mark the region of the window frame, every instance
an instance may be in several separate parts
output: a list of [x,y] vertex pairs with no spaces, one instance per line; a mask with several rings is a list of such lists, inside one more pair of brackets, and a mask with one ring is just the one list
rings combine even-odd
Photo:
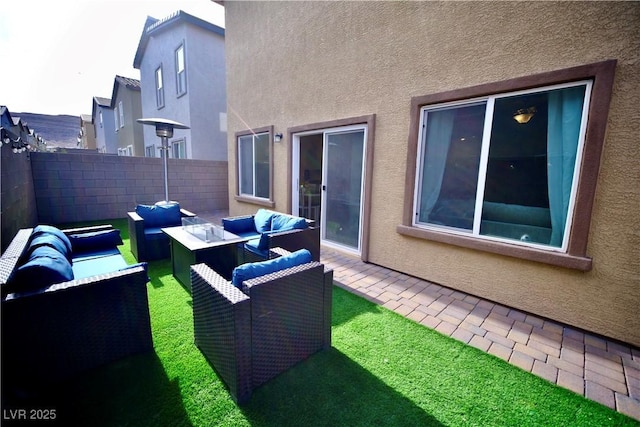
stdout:
[[[590,271],[592,267],[592,259],[587,256],[588,237],[599,169],[601,159],[617,61],[610,60],[491,83],[422,96],[412,97],[411,102],[410,125],[407,148],[407,167],[405,181],[404,205],[402,223],[396,227],[396,231],[402,235],[543,263],[584,271]],[[592,80],[591,98],[588,107],[588,122],[586,128],[580,168],[578,172],[578,186],[568,231],[568,244],[565,252],[521,245],[453,233],[442,230],[422,228],[414,226],[414,199],[416,192],[416,179],[419,150],[419,139],[422,107],[469,100],[490,96],[499,96],[503,94],[581,81]]]
[[[186,64],[186,60],[185,45],[183,41],[175,50],[174,53],[175,65],[176,87],[176,93],[177,97],[181,97],[187,93],[187,85]],[[183,67],[181,71],[179,68],[179,52],[182,52],[182,63]],[[184,77],[184,88],[180,83],[182,74]]]
[[[177,159],[186,159],[188,158],[187,151],[186,139],[185,138],[182,138],[171,141],[171,155],[170,157]],[[176,147],[184,146],[184,157],[177,156],[175,155],[176,151]],[[178,148],[178,154],[181,150]]]
[[[236,188],[234,197],[236,201],[245,202],[273,208],[276,204],[273,200],[273,193],[274,155],[273,126],[269,126],[236,132],[235,136],[235,146],[236,154],[235,158],[236,174]],[[244,136],[257,135],[260,134],[267,134],[269,143],[269,198],[263,198],[240,193],[240,174],[241,170],[240,165],[241,163],[239,145],[239,139]]]
[[120,128],[123,128],[124,126],[124,114],[123,105],[122,101],[119,101],[119,112],[120,124]]
[[114,118],[115,132],[117,132],[119,131],[119,127],[118,120],[119,122],[118,110],[118,106],[114,107]]
[[[156,69],[154,74],[155,78],[155,83],[156,105],[157,109],[161,109],[165,106],[164,93],[164,85],[163,81],[164,77],[163,67],[161,63]],[[159,72],[160,78],[157,77]]]
[[145,147],[145,156],[150,158],[154,158],[158,156],[155,155],[156,149],[156,148],[155,144],[152,144]]

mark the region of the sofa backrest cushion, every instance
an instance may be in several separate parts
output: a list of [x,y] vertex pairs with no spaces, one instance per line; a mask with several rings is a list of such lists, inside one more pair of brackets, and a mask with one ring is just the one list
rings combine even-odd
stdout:
[[73,234],[69,236],[72,246],[73,252],[100,251],[98,250],[110,249],[123,244],[120,234],[120,229],[113,229],[111,230],[106,230],[93,232]]
[[274,213],[265,209],[259,209],[254,216],[254,225],[257,232],[261,233],[266,232],[271,230],[271,224]]
[[17,292],[22,292],[34,290],[46,287],[54,284],[72,280],[74,279],[72,268],[70,263],[62,254],[52,247],[46,246],[41,246],[34,249],[25,263],[18,267],[12,277],[12,288]]
[[237,267],[233,270],[232,277],[232,284],[240,289],[244,281],[289,268],[307,263],[312,261],[311,253],[306,249],[301,249],[285,256],[265,261],[244,264]]
[[136,213],[143,218],[145,227],[167,227],[181,225],[181,218],[180,205],[177,203],[168,203],[170,204],[154,205],[144,205],[140,204],[136,206]]
[[301,217],[297,217],[283,214],[277,214],[273,216],[271,226],[271,231],[284,231],[294,229],[305,229],[309,227],[305,219]]
[[66,242],[57,235],[48,233],[40,233],[35,237],[31,238],[25,252],[26,259],[28,259],[34,250],[39,247],[45,246],[53,248],[63,255],[72,264],[72,252],[66,244]]
[[222,219],[223,229],[231,233],[238,234],[251,232],[255,232],[255,225],[253,217],[249,216],[243,216],[239,217],[224,218]]
[[70,254],[72,251],[72,246],[70,241],[66,235],[59,229],[53,226],[47,225],[37,225],[33,230],[30,237],[31,241],[36,238],[43,235],[53,235],[62,241]]

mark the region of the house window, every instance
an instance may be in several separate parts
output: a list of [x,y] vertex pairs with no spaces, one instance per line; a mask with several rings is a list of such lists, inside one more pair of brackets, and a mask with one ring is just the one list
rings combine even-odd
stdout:
[[176,66],[176,81],[177,95],[179,96],[185,94],[187,90],[186,87],[186,73],[185,64],[184,45],[180,45],[175,52]]
[[125,155],[128,156],[133,156],[133,147],[132,145],[128,145],[125,150]]
[[270,199],[271,195],[272,144],[271,131],[258,130],[251,133],[237,135],[237,147],[239,196],[250,197],[264,199]]
[[155,75],[156,89],[156,102],[158,110],[164,106],[164,89],[163,84],[162,65],[156,69]]
[[600,63],[412,99],[412,130],[409,142],[410,158],[407,182],[413,183],[405,192],[405,216],[398,231],[402,234],[583,270],[591,269],[591,261],[586,255],[586,245],[596,180],[602,148],[615,65],[615,60]]
[[173,158],[180,159],[185,159],[187,158],[186,147],[186,143],[185,139],[180,139],[182,140],[173,141],[172,144],[172,152]]
[[122,101],[119,101],[119,110],[120,124],[120,128],[123,128],[124,126],[124,113]]
[[103,126],[103,115],[101,110],[99,113],[99,125],[101,129]]
[[150,145],[145,147],[145,153],[146,157],[156,157],[155,152],[156,152],[155,145]]
[[118,120],[118,109],[117,105],[114,109],[114,117],[115,129],[116,133],[119,129]]

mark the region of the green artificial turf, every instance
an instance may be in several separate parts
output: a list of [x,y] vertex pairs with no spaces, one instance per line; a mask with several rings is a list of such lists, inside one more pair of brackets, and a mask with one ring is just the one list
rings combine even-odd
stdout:
[[[554,385],[477,349],[440,334],[334,286],[333,307],[332,349],[317,354],[257,389],[248,404],[240,407],[233,402],[221,381],[193,343],[192,307],[190,293],[172,277],[170,260],[149,263],[148,294],[155,352],[122,360],[87,374],[62,386],[32,405],[55,408],[60,422],[96,426],[363,426],[603,426],[638,425],[636,421],[595,402]],[[110,221],[121,230],[125,244],[119,248],[129,263],[135,262],[130,252],[126,221]]]

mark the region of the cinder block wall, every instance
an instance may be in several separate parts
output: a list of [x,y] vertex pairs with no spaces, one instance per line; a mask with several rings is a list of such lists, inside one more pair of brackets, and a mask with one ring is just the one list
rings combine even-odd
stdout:
[[[164,186],[163,163],[161,158],[123,157],[111,155],[52,153],[31,153],[31,160],[37,210],[37,219],[39,223],[59,224],[71,222],[122,218],[139,203],[151,204],[164,199]],[[181,206],[195,213],[228,209],[228,189],[227,162],[180,159],[168,159],[169,198],[179,202]]]
[[37,214],[30,158],[33,154],[21,153],[13,153],[10,145],[0,144],[0,159],[1,169],[0,178],[1,182],[0,211],[0,232],[1,250],[4,251],[20,228],[30,227],[37,222]]

